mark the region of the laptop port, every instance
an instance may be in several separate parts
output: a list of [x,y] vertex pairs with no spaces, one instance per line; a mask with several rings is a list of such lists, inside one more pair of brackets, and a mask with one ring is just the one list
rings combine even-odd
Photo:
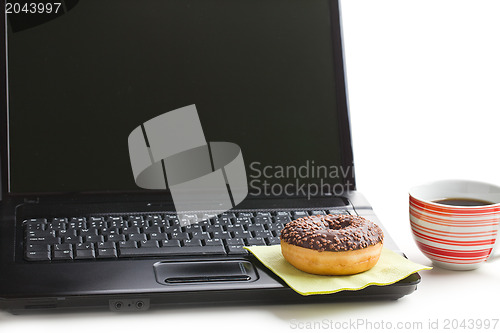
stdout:
[[125,312],[144,311],[149,309],[150,303],[149,299],[122,299],[118,300],[110,300],[109,303],[110,310],[116,312]]

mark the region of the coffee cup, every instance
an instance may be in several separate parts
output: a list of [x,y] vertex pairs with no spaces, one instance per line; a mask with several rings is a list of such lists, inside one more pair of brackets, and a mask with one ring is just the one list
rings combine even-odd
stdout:
[[412,233],[415,241],[420,250],[432,261],[435,266],[453,270],[468,270],[475,269],[492,256],[499,229],[500,219],[500,187],[495,185],[477,181],[457,180],[441,180],[414,187],[409,190],[410,221]]

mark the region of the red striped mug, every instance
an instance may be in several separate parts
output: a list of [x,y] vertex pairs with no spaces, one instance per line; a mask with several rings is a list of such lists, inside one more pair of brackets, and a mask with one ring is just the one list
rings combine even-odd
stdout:
[[[500,187],[482,182],[459,180],[442,180],[414,187],[409,191],[410,220],[413,236],[419,249],[437,266],[448,269],[457,270],[468,270],[475,269],[492,255],[500,223]],[[486,201],[492,204],[477,206],[462,206],[450,205],[434,202],[450,198],[459,198]]]

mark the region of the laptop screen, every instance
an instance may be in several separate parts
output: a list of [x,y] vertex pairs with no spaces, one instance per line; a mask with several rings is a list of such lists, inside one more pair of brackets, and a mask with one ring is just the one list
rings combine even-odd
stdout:
[[9,189],[11,193],[38,193],[122,191],[141,191],[134,181],[129,154],[127,138],[133,130],[151,118],[188,105],[196,106],[206,140],[233,142],[241,148],[250,194],[261,194],[275,184],[341,184],[347,171],[342,169],[341,142],[339,127],[336,70],[333,59],[335,50],[332,41],[332,25],[331,6],[337,6],[328,0],[106,0],[64,1],[57,15],[8,14],[7,31],[7,53],[9,149],[8,153]]

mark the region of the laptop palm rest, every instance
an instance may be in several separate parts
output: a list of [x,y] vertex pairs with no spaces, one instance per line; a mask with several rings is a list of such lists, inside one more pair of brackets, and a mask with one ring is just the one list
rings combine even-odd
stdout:
[[202,261],[166,261],[158,262],[153,265],[157,282],[161,284],[168,285],[191,283],[236,282],[250,282],[258,279],[256,271],[252,263],[245,260],[229,260],[225,261],[217,260],[204,260]]

